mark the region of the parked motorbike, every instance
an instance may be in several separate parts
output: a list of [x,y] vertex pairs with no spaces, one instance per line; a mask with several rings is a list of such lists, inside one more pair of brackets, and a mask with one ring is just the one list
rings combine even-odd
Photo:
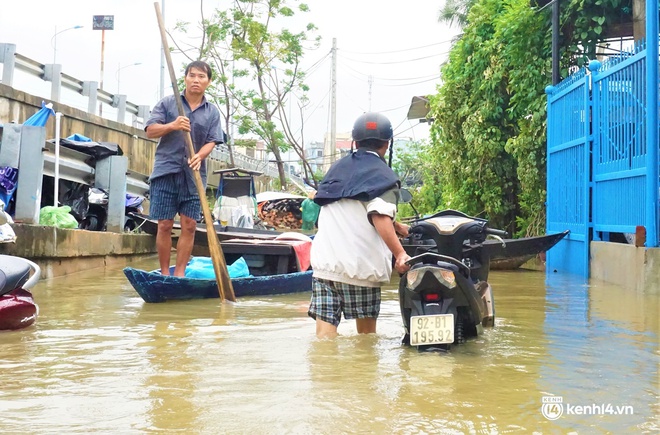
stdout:
[[88,208],[86,216],[79,224],[79,228],[92,231],[104,231],[106,226],[107,216],[108,195],[104,190],[96,188],[90,188],[88,195]]
[[145,200],[145,197],[140,196],[127,193],[126,196],[125,210],[124,225],[124,232],[140,232],[140,225],[138,221],[133,217],[132,213],[141,214],[143,213],[143,209],[142,205]]
[[[89,207],[86,216],[79,224],[79,228],[94,231],[105,231],[107,224],[108,194],[105,190],[96,188],[89,188]],[[142,213],[143,209],[142,204],[145,199],[144,197],[127,193],[125,205],[124,232],[130,232],[138,229],[138,223],[129,213]]]
[[417,346],[419,350],[449,350],[451,346],[463,343],[469,338],[481,334],[483,327],[494,327],[495,313],[492,286],[487,282],[489,270],[489,255],[481,246],[489,234],[499,238],[508,236],[505,231],[489,228],[486,220],[469,216],[456,210],[447,210],[412,222],[409,231],[409,236],[403,241],[404,245],[416,247],[414,252],[408,254],[415,255],[409,260],[410,270],[401,276],[399,288],[400,308],[405,330],[403,344]]
[[[18,329],[29,326],[35,321],[38,314],[38,308],[29,291],[40,279],[40,267],[27,259],[8,255],[0,255],[0,330],[13,329]],[[12,221],[10,216],[3,211],[4,204],[0,199],[0,229],[2,234],[8,234],[12,230],[9,225]],[[0,243],[13,241],[15,237],[0,238]]]

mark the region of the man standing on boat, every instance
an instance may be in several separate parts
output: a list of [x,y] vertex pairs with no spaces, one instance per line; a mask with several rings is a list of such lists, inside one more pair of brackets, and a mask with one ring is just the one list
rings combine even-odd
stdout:
[[311,257],[313,272],[312,296],[308,313],[316,322],[316,333],[318,338],[335,337],[342,313],[346,319],[356,319],[357,333],[375,333],[381,298],[381,285],[389,283],[392,270],[392,255],[395,260],[394,266],[399,273],[405,273],[410,267],[405,262],[410,259],[396,235],[406,236],[408,232],[408,226],[395,221],[400,183],[398,177],[386,163],[384,157],[393,137],[392,125],[386,117],[378,113],[365,113],[356,120],[352,132],[353,139],[357,145],[357,151],[337,161],[330,169],[320,184],[314,201],[321,206],[318,224],[318,231],[312,244]]
[[[186,89],[180,94],[186,116],[179,116],[175,96],[171,95],[164,98],[155,106],[145,127],[148,138],[159,139],[156,151],[154,168],[150,178],[150,218],[158,220],[158,231],[156,241],[161,273],[168,276],[172,244],[171,233],[176,213],[180,216],[181,232],[177,244],[177,252],[174,276],[184,276],[185,268],[192,251],[197,221],[201,220],[201,206],[192,171],[199,170],[204,185],[206,185],[206,169],[204,160],[211,152],[217,143],[221,143],[223,134],[220,127],[220,114],[216,106],[208,102],[204,94],[212,79],[212,72],[207,62],[195,61],[186,66],[184,81]],[[184,135],[185,130],[190,132],[195,152],[194,156],[188,156]]]

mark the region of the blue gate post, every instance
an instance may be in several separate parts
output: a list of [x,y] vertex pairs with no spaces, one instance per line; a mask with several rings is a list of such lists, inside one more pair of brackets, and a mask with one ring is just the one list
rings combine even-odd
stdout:
[[658,190],[659,186],[658,173],[658,85],[658,47],[659,43],[658,32],[658,0],[646,0],[647,69],[646,73],[647,127],[646,135],[647,151],[647,183],[646,190],[647,194],[646,223],[646,247],[658,247]]

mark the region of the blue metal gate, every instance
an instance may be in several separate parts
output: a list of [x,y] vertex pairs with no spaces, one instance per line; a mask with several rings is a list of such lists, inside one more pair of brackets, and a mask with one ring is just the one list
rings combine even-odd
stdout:
[[[609,240],[611,233],[635,233],[636,227],[643,226],[646,231],[645,247],[658,247],[659,209],[659,148],[658,95],[660,87],[658,79],[658,20],[647,23],[647,34],[655,36],[647,43],[640,43],[632,51],[610,59],[603,63],[591,61],[588,71],[584,69],[558,84],[547,88],[548,99],[547,200],[547,232],[552,233],[568,229],[572,232],[547,254],[547,269],[589,276],[589,244],[591,240]],[[648,0],[647,11],[653,17],[657,12],[658,0]]]
[[549,86],[546,90],[548,97],[547,203],[547,232],[552,233],[570,230],[569,235],[547,253],[546,270],[559,270],[582,275],[588,274],[588,249],[590,238],[589,215],[590,196],[589,185],[590,181],[589,158],[591,143],[589,132],[590,101],[589,94],[589,77],[584,70],[559,83],[556,87]]
[[653,205],[646,203],[647,177],[646,104],[646,80],[643,80],[646,68],[646,52],[638,47],[637,53],[631,56],[622,55],[609,59],[604,65],[594,60],[589,66],[593,74],[593,86],[592,90],[593,108],[592,116],[593,128],[593,182],[592,217],[595,240],[608,240],[610,232],[627,233],[634,233],[637,225],[644,225],[646,217],[646,208]]

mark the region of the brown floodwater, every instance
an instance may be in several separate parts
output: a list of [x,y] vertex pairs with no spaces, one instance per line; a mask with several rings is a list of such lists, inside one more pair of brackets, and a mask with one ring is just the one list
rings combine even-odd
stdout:
[[[309,294],[240,299],[237,304],[221,304],[218,299],[147,304],[140,299],[117,267],[84,271],[64,277],[41,281],[32,292],[41,309],[36,324],[24,330],[0,333],[0,433],[149,433],[154,432],[195,434],[366,433],[659,433],[659,328],[660,296],[653,292],[636,292],[607,284],[537,271],[493,272],[491,278],[495,293],[496,327],[446,354],[420,353],[399,343],[402,333],[395,282],[384,290],[377,335],[357,336],[353,322],[343,321],[336,340],[316,340],[313,321],[306,316]],[[561,396],[561,415],[549,404],[544,408],[553,421],[542,415],[543,396]],[[155,269],[157,259],[138,260],[136,267]]]

